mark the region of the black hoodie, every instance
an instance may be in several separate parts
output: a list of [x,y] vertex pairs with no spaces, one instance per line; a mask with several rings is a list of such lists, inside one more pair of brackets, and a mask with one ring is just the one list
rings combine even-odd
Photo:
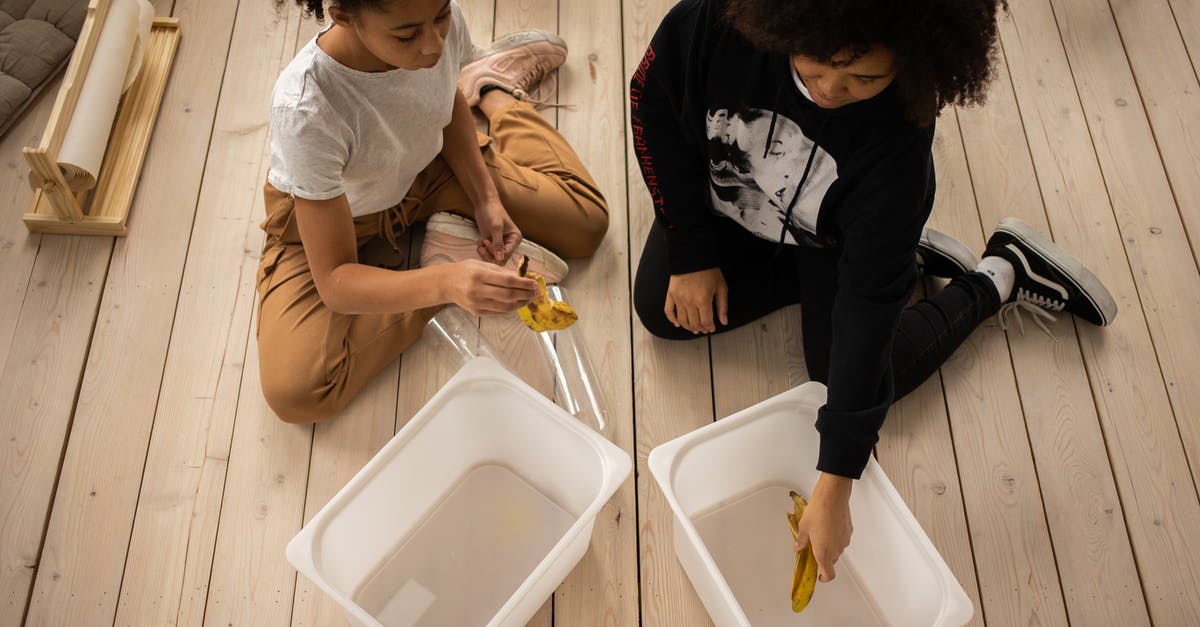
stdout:
[[836,249],[838,258],[827,404],[820,410],[817,427],[821,434],[819,471],[859,478],[894,395],[891,370],[892,344],[900,315],[917,283],[915,248],[933,202],[932,127],[920,128],[905,120],[903,104],[894,84],[872,99],[824,110],[811,101],[786,55],[759,51],[736,32],[724,17],[725,0],[683,0],[665,16],[630,84],[631,120],[635,151],[659,221],[667,230],[670,273],[681,274],[716,267],[723,214],[766,240]]

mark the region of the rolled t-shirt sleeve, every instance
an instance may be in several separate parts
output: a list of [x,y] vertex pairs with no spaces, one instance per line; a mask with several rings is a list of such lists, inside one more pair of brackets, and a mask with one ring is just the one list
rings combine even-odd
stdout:
[[268,182],[281,192],[310,200],[327,200],[344,194],[343,171],[350,155],[349,133],[340,119],[292,107],[276,107],[271,110],[269,136],[270,166]]

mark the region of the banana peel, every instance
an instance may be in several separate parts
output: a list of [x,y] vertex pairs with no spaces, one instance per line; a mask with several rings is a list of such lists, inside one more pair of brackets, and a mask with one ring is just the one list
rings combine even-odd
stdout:
[[[793,612],[798,613],[803,611],[809,603],[814,592],[817,581],[818,569],[817,563],[810,544],[796,554],[796,560],[790,592]],[[787,520],[794,540],[798,537],[799,529],[799,523],[807,503],[796,491],[789,491],[794,504],[794,511],[786,514]]]
[[568,328],[578,320],[578,315],[569,304],[561,301],[553,301],[549,297],[545,280],[541,275],[528,271],[529,257],[524,255],[517,271],[521,277],[535,278],[539,285],[539,296],[531,302],[517,310],[518,316],[531,330],[538,332],[562,330]]

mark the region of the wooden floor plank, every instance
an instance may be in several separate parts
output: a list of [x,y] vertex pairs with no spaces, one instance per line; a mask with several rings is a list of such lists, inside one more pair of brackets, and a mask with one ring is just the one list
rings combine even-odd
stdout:
[[[935,372],[931,378],[892,407],[881,431],[876,451],[879,462],[968,595],[975,609],[971,625],[983,625],[985,609],[981,601],[955,452],[941,375]],[[952,114],[944,112],[939,122],[933,150],[938,179],[936,199],[930,225],[978,250],[978,220],[969,176]],[[927,280],[927,289],[941,289]]]
[[[1122,309],[1115,325],[1101,329],[1077,322],[1085,364],[1100,414],[1106,442],[1152,619],[1163,624],[1200,623],[1200,591],[1192,584],[1200,575],[1199,554],[1179,551],[1189,530],[1200,527],[1200,513],[1193,484],[1180,480],[1190,474],[1150,331],[1173,312],[1165,310],[1173,298],[1158,288],[1141,294],[1145,280],[1159,281],[1160,266],[1144,264],[1159,258],[1160,252],[1148,251],[1138,244],[1145,222],[1131,211],[1161,211],[1158,207],[1134,209],[1126,204],[1127,194],[1116,186],[1129,184],[1119,172],[1105,180],[1096,152],[1121,151],[1107,134],[1117,132],[1127,123],[1119,115],[1110,128],[1098,124],[1092,133],[1079,98],[1090,91],[1067,88],[1075,83],[1050,6],[1039,0],[1010,1],[1013,18],[1000,21],[1004,48],[1054,238],[1102,278]],[[1143,312],[1141,296],[1154,297]],[[1117,216],[1106,191],[1119,203]],[[1128,258],[1123,241],[1133,239]],[[1134,230],[1125,235],[1120,229],[1132,225]],[[1129,262],[1137,263],[1136,273],[1131,272]],[[1162,241],[1167,246],[1177,233]],[[1151,277],[1135,276],[1146,270]],[[1159,320],[1150,324],[1148,314]]]
[[271,4],[240,2],[232,33],[229,57],[184,273],[139,500],[118,608],[116,624],[198,624],[204,615],[231,444],[246,359],[247,338],[252,337],[250,320],[256,304],[254,280],[263,235],[257,226],[263,215],[262,183],[267,166],[264,156],[269,96],[276,74],[291,57],[295,46],[299,10],[278,14]]
[[[703,339],[680,342],[665,341],[653,337],[637,322],[636,315],[633,324],[633,367],[635,423],[640,602],[641,622],[645,625],[711,625],[711,621],[677,560],[673,545],[673,516],[646,464],[649,452],[656,446],[712,422],[713,416],[709,342]],[[674,3],[669,0],[622,0],[625,81],[632,77],[661,18]],[[627,145],[630,257],[631,276],[635,275],[638,260],[653,219],[653,209],[629,138]]]
[[[72,435],[65,457],[28,619],[33,624],[82,624],[102,618],[113,620],[139,487],[199,189],[221,81],[223,63],[213,63],[213,50],[226,50],[232,11],[182,2],[177,17],[197,32],[182,42],[134,202],[127,237],[117,240],[73,422]],[[172,2],[159,2],[159,14],[168,13]],[[159,184],[172,179],[171,187]]]
[[710,337],[712,368],[713,404],[716,419],[723,418],[787,390],[791,387],[786,348],[784,316],[799,313],[792,309],[773,312],[745,326]]
[[[1134,274],[1168,392],[1187,454],[1196,462],[1200,462],[1200,429],[1190,417],[1200,415],[1200,389],[1188,384],[1194,378],[1193,361],[1200,348],[1200,327],[1195,322],[1195,313],[1200,310],[1200,276],[1195,263],[1187,263],[1192,253],[1186,229],[1160,157],[1159,146],[1172,147],[1187,136],[1167,137],[1157,143],[1106,0],[1055,0],[1053,5],[1112,204]],[[1191,191],[1200,191],[1200,165],[1190,159],[1200,154],[1200,144],[1192,144],[1180,157],[1189,160],[1187,175],[1174,180],[1193,183]],[[1192,121],[1200,121],[1200,92],[1185,72],[1177,81],[1184,90],[1191,86]],[[1195,210],[1200,197],[1183,199],[1184,207]],[[1193,481],[1200,483],[1200,463],[1191,465]],[[1172,93],[1165,88],[1155,92],[1166,103]],[[1162,65],[1170,58],[1156,54],[1153,62]],[[1196,616],[1200,619],[1200,592],[1196,593]],[[1200,139],[1200,128],[1192,131]]]
[[4,470],[0,477],[0,563],[0,623],[15,624],[21,621],[37,568],[45,528],[88,345],[91,336],[101,290],[112,250],[112,239],[104,236],[43,236],[4,369],[0,374],[0,406],[8,409],[4,420],[0,420],[0,454]]
[[[1194,258],[1200,259],[1200,82],[1195,73],[1185,70],[1191,63],[1187,49],[1176,31],[1175,17],[1167,0],[1142,0],[1136,3],[1122,2],[1110,3],[1141,98],[1154,132],[1154,139],[1168,175],[1176,203],[1189,237]],[[1194,428],[1193,421],[1180,421],[1181,429]],[[1089,0],[1082,5],[1098,12],[1103,12]],[[1197,452],[1189,449],[1190,457],[1195,461]],[[1200,11],[1195,17],[1200,20]]]
[[[630,335],[629,212],[626,206],[625,148],[621,140],[625,127],[625,78],[620,34],[622,27],[619,2],[580,2],[560,0],[559,31],[572,50],[559,76],[559,100],[574,107],[558,112],[558,128],[585,163],[609,205],[609,230],[598,251],[589,259],[572,261],[572,275],[564,284],[585,318],[573,329],[574,338],[588,348],[613,426],[612,441],[635,458],[634,405]],[[564,627],[599,625],[633,625],[638,623],[637,512],[635,478],[631,475],[598,514],[588,552],[555,595],[555,624]]]
[[[204,625],[249,625],[265,627],[290,624],[298,575],[283,556],[286,544],[300,528],[305,515],[305,498],[313,439],[313,426],[287,424],[277,418],[267,405],[261,391],[256,342],[251,333],[246,350],[247,355],[231,448],[214,554],[204,614],[190,613],[182,624],[197,624],[202,617]],[[388,381],[385,377],[378,385],[382,393],[358,397],[364,409],[341,417],[366,419],[357,424],[348,424],[341,429],[372,432],[371,428],[359,429],[370,417],[372,401],[382,401],[386,407],[392,400],[386,389]]]
[[[1188,235],[1194,259],[1200,262],[1200,80],[1185,70],[1190,61],[1184,43],[1171,32],[1174,21],[1170,5],[1163,0],[1151,0],[1136,7],[1116,2],[1112,7],[1141,98],[1154,133],[1154,140],[1168,176],[1174,198]],[[1167,385],[1175,403],[1177,421],[1195,480],[1200,484],[1200,425],[1187,418],[1198,409],[1187,404],[1196,399],[1189,386],[1175,378],[1168,378]],[[1156,231],[1165,228],[1159,225],[1149,228],[1149,245],[1155,247]],[[1177,363],[1173,368],[1186,367],[1187,363]]]
[[[1192,71],[1200,78],[1200,0],[1169,0],[1175,19],[1177,30],[1181,33],[1191,60]],[[1181,71],[1186,71],[1186,67],[1180,67],[1176,68]],[[1129,3],[1133,6],[1138,6],[1134,3]]]
[[23,147],[37,145],[44,130],[61,81],[56,79],[47,86],[42,95],[0,139],[0,206],[5,227],[0,230],[0,268],[5,268],[0,274],[0,372],[3,372],[10,350],[11,344],[41,240],[41,234],[29,232],[21,222],[21,216],[29,210],[34,194],[28,183],[29,168],[23,156]]
[[[1148,619],[1120,503],[1074,327],[1065,317],[1054,326],[1056,342],[1031,328],[1029,334],[1010,333],[1008,339],[1055,550],[1068,611],[1074,624],[1105,624],[1142,625]],[[957,112],[985,236],[1004,217],[1015,216],[1049,234],[1045,211],[1006,64],[999,63],[998,76],[991,87],[987,106],[981,109],[961,109]]]
[[[1032,453],[1025,430],[1018,392],[1004,333],[990,320],[970,336],[945,363],[941,372],[974,553],[983,611],[992,624],[1067,624],[1067,617]],[[945,209],[937,212],[937,224],[962,239],[971,250],[983,250],[981,230],[959,131],[953,115],[945,115],[939,129],[934,153],[940,157],[938,200]]]

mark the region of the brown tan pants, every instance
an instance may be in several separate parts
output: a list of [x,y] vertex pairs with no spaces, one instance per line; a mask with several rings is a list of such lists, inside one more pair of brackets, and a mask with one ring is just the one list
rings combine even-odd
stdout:
[[[388,314],[349,315],[328,310],[317,293],[294,218],[294,200],[267,183],[265,190],[267,219],[261,225],[267,235],[256,282],[260,297],[257,335],[263,393],[270,407],[285,421],[298,423],[319,421],[336,415],[374,376],[416,340],[438,308]],[[525,237],[567,257],[590,256],[600,244],[608,225],[607,204],[580,160],[560,134],[528,104],[517,103],[497,113],[491,121],[492,138],[480,134],[481,151],[505,207]],[[354,219],[359,248],[379,236],[394,244],[396,232],[445,210],[472,218],[474,209],[446,162],[440,156],[421,172],[400,205],[386,211]]]

